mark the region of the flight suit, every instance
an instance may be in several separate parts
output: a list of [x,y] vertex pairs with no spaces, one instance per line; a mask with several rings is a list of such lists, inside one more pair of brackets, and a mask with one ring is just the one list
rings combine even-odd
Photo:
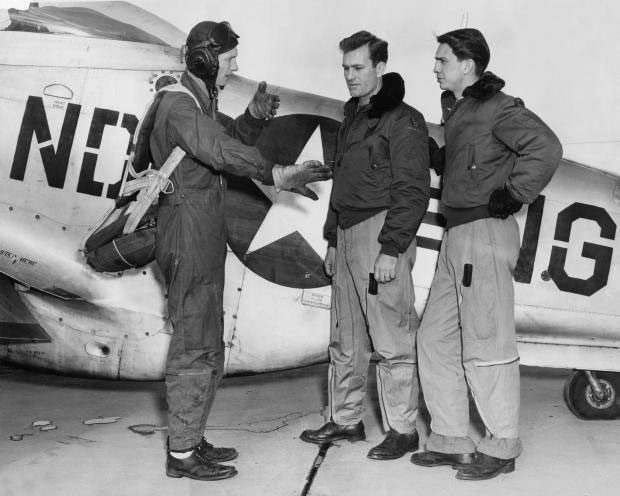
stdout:
[[173,330],[166,366],[169,449],[179,451],[190,449],[201,441],[210,409],[224,368],[223,310],[224,271],[226,252],[226,230],[224,206],[226,187],[224,172],[270,182],[273,163],[264,158],[257,149],[247,146],[257,141],[265,121],[253,118],[248,112],[234,120],[217,112],[217,101],[210,99],[203,82],[186,72],[180,81],[198,99],[201,109],[191,96],[181,92],[170,92],[161,97],[150,139],[151,150],[155,166],[160,167],[176,145],[186,151],[186,156],[172,174],[170,187],[160,198],[157,226],[157,241],[156,258],[166,280],[168,311]]
[[[500,92],[505,83],[488,71],[474,84],[464,90],[462,99],[456,101],[451,91],[442,94],[445,146],[445,160],[442,177],[442,211],[446,217],[446,229],[428,301],[418,334],[418,355],[421,386],[431,418],[431,433],[426,445],[426,450],[451,454],[471,453],[475,450],[495,458],[510,459],[518,457],[522,450],[518,429],[520,399],[519,360],[514,319],[514,297],[513,274],[519,254],[520,240],[518,225],[512,215],[492,219],[488,201],[495,191],[505,187],[518,203],[532,203],[550,180],[561,159],[562,148],[554,133],[518,99]],[[469,419],[468,386],[488,432],[477,447],[468,435]]]

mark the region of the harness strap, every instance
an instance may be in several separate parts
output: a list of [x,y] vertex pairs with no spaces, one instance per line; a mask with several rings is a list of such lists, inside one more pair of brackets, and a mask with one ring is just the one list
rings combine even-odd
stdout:
[[141,189],[138,195],[135,208],[129,215],[126,223],[123,229],[123,235],[134,232],[145,213],[158,197],[160,192],[165,191],[168,185],[170,176],[185,156],[185,151],[177,145],[160,169],[151,173],[148,177],[149,180],[145,188]]
[[[159,170],[149,169],[136,173],[133,167],[133,152],[129,159],[127,168],[136,179],[124,183],[122,195],[127,196],[139,191],[135,207],[129,215],[123,230],[123,234],[133,233],[148,209],[157,199],[160,192],[167,192],[171,184],[169,178],[185,156],[185,151],[177,145]],[[186,93],[191,96],[200,110],[200,104],[195,95],[181,84],[177,83],[162,88],[158,93],[173,91]],[[134,150],[142,123],[141,119],[134,135]]]

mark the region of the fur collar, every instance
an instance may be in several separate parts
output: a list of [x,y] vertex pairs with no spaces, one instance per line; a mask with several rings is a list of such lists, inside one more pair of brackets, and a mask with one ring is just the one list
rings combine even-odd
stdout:
[[398,73],[386,73],[382,79],[382,87],[378,93],[370,98],[371,106],[369,113],[369,118],[379,118],[382,114],[395,108],[402,102],[405,94],[405,88],[404,81]]
[[491,72],[488,71],[483,73],[481,77],[472,85],[466,88],[463,92],[463,96],[468,96],[480,100],[487,100],[499,92],[505,85],[505,81],[496,76]]
[[[383,75],[382,80],[382,86],[378,93],[370,98],[370,108],[367,115],[371,119],[378,119],[386,112],[396,108],[403,100],[405,93],[405,86],[402,77],[397,73],[388,73]],[[357,109],[358,98],[352,98],[346,103],[345,110],[346,113],[353,112]]]

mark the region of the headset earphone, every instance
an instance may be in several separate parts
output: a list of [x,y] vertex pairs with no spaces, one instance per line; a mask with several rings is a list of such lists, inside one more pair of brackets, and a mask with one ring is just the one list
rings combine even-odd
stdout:
[[209,42],[204,42],[193,47],[189,48],[186,57],[186,66],[191,72],[199,78],[205,81],[215,82],[219,68],[218,57],[208,48],[212,46]]

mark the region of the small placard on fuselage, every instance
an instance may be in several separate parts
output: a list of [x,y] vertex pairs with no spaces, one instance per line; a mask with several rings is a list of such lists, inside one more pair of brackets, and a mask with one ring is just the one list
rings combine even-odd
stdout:
[[304,289],[302,292],[302,304],[315,307],[327,309],[331,309],[331,292],[329,286],[326,290],[318,289]]

